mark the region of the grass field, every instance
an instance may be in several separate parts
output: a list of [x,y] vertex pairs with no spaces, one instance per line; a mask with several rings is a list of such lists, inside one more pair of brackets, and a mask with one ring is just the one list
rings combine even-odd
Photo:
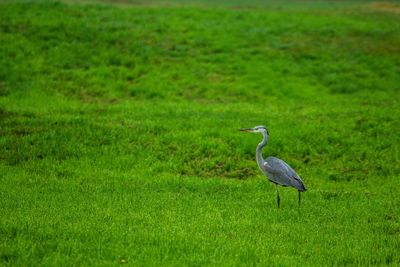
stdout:
[[[116,1],[74,1],[0,1],[0,265],[37,266],[103,266],[125,264],[135,266],[252,266],[400,265],[400,200],[399,153],[400,111],[399,107],[400,67],[400,5],[394,2],[348,1],[255,1]],[[309,190],[303,194],[301,209],[297,209],[297,192],[292,188],[281,188],[281,210],[276,208],[275,188],[259,171],[255,161],[255,148],[262,136],[239,132],[238,128],[267,125],[271,140],[262,153],[283,158],[300,174]]]

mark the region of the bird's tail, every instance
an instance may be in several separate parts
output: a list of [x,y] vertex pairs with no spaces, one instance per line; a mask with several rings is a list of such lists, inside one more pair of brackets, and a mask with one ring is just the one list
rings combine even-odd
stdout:
[[308,191],[307,190],[304,185],[301,179],[295,179],[292,181],[292,185],[297,189],[302,192]]

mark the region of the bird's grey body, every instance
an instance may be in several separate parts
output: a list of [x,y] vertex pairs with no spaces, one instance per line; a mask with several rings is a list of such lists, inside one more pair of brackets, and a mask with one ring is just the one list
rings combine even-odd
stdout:
[[300,191],[306,191],[302,180],[292,168],[286,163],[282,160],[278,158],[274,157],[267,157],[263,166],[264,171],[267,175],[269,180],[272,182],[282,186],[290,186],[294,187]]
[[[299,192],[299,206],[300,204],[300,192],[306,191],[306,189],[303,182],[299,176],[287,163],[280,159],[275,157],[268,157],[265,159],[263,158],[261,150],[267,144],[269,136],[267,128],[264,126],[257,126],[251,129],[241,129],[241,131],[263,133],[263,138],[262,142],[258,144],[256,151],[256,155],[257,163],[260,169],[268,178],[272,182],[277,186],[279,185],[284,186],[288,186],[296,188]],[[277,194],[278,208],[280,201],[279,192],[276,186]]]

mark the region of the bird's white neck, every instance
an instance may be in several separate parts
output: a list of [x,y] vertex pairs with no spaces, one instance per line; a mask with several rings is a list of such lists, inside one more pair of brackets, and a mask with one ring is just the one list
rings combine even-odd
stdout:
[[262,171],[264,163],[265,162],[261,151],[263,147],[267,144],[268,140],[268,134],[265,132],[263,132],[263,139],[258,145],[256,151],[256,156],[258,165],[261,169]]

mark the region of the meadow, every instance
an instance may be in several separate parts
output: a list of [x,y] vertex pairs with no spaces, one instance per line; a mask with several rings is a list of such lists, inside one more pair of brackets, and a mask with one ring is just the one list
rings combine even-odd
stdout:
[[[400,5],[395,2],[347,1],[232,1],[184,0],[42,1],[0,1],[0,265],[21,266],[156,266],[271,266],[400,265],[400,200],[399,153],[400,111],[399,107],[400,67]],[[284,159],[300,174],[309,190],[302,195],[302,207],[297,208],[297,191],[292,188],[281,188],[281,208],[277,210],[275,188],[258,169],[255,159],[255,148],[262,136],[237,130],[263,124],[269,128],[270,140],[263,153]]]

